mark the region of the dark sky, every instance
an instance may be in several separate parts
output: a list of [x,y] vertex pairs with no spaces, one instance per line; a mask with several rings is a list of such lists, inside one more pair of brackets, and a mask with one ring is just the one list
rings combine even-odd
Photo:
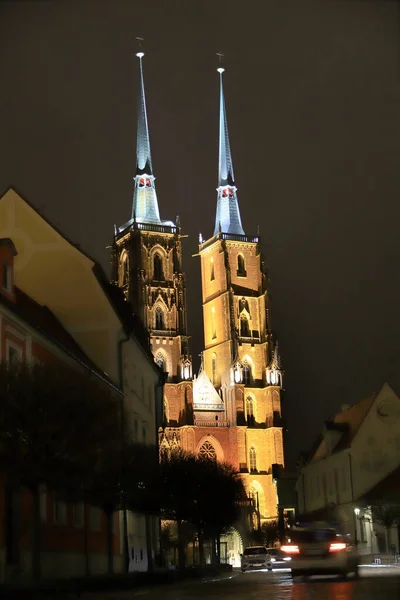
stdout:
[[225,52],[225,90],[234,166],[245,232],[254,234],[259,223],[270,273],[273,326],[277,330],[286,372],[284,409],[289,427],[287,447],[289,459],[310,446],[326,419],[346,403],[353,403],[381,387],[385,379],[400,391],[399,349],[400,345],[399,225],[400,209],[400,67],[399,10],[397,2],[225,0],[80,1],[76,2],[0,2],[0,191],[12,185],[108,270],[107,245],[111,242],[114,223],[121,224],[130,216],[135,156],[134,152],[137,81],[135,36],[145,37],[145,79],[153,159],[161,216],[166,220],[178,214],[189,238],[184,246],[189,295],[189,319],[195,356],[201,350],[202,332],[198,259],[190,258],[196,251],[199,230],[207,237],[212,233],[216,206],[218,89],[215,52]]

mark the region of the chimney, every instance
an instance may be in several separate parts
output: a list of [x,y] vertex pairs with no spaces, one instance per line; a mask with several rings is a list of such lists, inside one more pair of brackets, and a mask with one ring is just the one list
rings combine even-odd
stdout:
[[6,297],[8,300],[15,301],[14,284],[14,258],[17,254],[17,252],[14,244],[10,238],[0,238],[0,294]]

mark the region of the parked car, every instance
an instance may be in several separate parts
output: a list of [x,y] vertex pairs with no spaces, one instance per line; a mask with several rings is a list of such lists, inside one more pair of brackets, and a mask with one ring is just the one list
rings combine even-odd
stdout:
[[241,567],[242,573],[248,570],[263,569],[267,569],[272,571],[272,564],[270,555],[268,552],[266,547],[262,546],[254,546],[246,548],[241,556]]
[[358,553],[356,548],[349,538],[340,534],[335,528],[316,526],[293,528],[290,537],[285,544],[281,546],[281,551],[291,558],[292,577],[315,575],[334,574],[346,577],[351,574],[356,578],[358,577]]
[[273,569],[284,568],[291,568],[291,563],[292,557],[287,554],[283,552],[278,548],[272,547],[274,548],[267,548],[267,552],[268,552],[271,558],[272,567]]

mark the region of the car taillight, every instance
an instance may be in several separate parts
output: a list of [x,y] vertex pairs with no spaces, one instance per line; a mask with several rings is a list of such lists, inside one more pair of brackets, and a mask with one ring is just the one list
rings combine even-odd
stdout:
[[346,543],[331,543],[330,545],[329,552],[336,552],[345,550],[347,546]]
[[299,554],[300,552],[299,547],[296,545],[285,545],[281,546],[280,550],[288,554]]

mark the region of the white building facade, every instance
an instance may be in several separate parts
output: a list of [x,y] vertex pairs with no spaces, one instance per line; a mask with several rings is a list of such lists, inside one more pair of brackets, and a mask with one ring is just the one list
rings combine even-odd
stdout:
[[297,483],[299,514],[317,518],[327,517],[339,522],[344,533],[348,533],[357,543],[360,554],[379,554],[387,552],[394,548],[400,552],[396,522],[386,528],[374,517],[377,506],[381,509],[397,503],[396,497],[383,487],[383,482],[400,467],[400,399],[386,382],[378,393],[374,394],[352,407],[345,407],[330,421],[326,422],[323,432],[309,457],[301,467]]

